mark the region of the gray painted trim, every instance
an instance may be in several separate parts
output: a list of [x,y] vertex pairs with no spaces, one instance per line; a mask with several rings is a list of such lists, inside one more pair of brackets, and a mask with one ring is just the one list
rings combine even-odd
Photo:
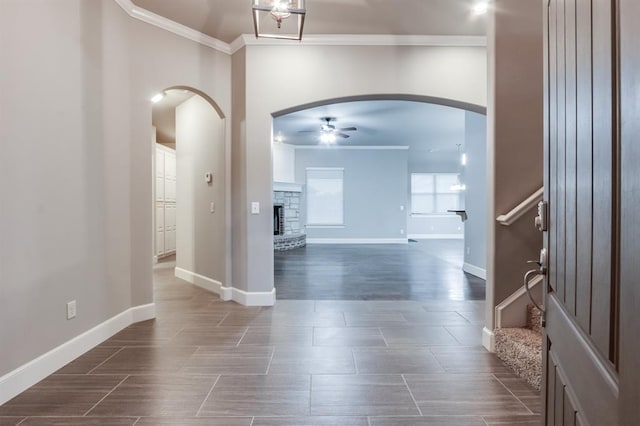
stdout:
[[359,95],[328,99],[309,103],[285,109],[272,113],[272,117],[275,118],[292,113],[320,106],[349,102],[364,101],[373,101],[386,100],[418,102],[427,103],[451,107],[465,110],[481,114],[486,116],[486,107],[478,105],[451,99],[420,95],[402,94],[372,94],[370,95]]

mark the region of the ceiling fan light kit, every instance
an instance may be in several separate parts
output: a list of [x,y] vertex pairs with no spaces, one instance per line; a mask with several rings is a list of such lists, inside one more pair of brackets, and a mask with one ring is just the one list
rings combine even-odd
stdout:
[[254,28],[256,38],[264,38],[294,40],[301,41],[304,25],[306,12],[305,5],[305,0],[253,0],[252,9]]
[[[338,128],[332,123],[336,121],[336,117],[322,117],[321,119],[322,123],[320,127],[320,134],[318,139],[321,143],[329,145],[335,143],[338,137],[345,139],[349,138],[351,136],[345,132],[357,131],[357,127],[350,127]],[[313,133],[318,131],[310,130],[302,130],[298,133]]]

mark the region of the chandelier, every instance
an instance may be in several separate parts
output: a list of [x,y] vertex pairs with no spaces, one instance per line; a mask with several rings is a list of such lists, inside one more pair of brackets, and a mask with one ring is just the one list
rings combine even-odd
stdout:
[[[304,4],[304,0],[253,0],[252,8],[254,27],[254,31],[257,38],[269,38],[295,40],[301,40],[303,30],[306,11]],[[293,16],[297,19],[289,19]]]

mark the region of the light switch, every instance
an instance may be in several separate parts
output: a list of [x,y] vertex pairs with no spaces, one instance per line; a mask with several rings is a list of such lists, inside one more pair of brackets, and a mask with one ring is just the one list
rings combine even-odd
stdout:
[[404,205],[400,205],[400,211],[404,211]]
[[211,213],[215,213],[215,204],[216,203],[212,202],[210,204],[210,211]]
[[258,215],[256,214],[260,214],[260,203],[258,202],[252,202],[251,205],[251,214]]

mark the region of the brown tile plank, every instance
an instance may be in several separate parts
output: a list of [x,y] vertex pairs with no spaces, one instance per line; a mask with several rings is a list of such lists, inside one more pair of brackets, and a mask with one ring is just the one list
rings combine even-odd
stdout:
[[126,376],[122,375],[106,376],[66,375],[52,375],[14,398],[0,407],[0,416],[82,416],[121,382]]
[[269,374],[355,374],[356,372],[353,355],[350,348],[334,347],[296,347],[280,346],[275,349],[274,355],[269,368]]
[[458,345],[457,340],[443,327],[430,327],[422,325],[414,325],[410,326],[380,327],[386,342],[389,346],[424,345]]
[[141,375],[139,376],[130,376],[89,412],[88,416],[110,417],[127,416],[160,416],[195,417],[202,403],[219,376],[152,375]]
[[19,425],[22,426],[70,426],[74,425],[83,426],[131,426],[136,423],[137,417],[126,417],[104,418],[71,417],[30,417]]
[[384,339],[378,327],[353,327],[349,328],[314,328],[313,342],[314,346],[332,346],[345,347],[368,346],[386,346]]
[[368,426],[368,422],[366,417],[325,416],[310,416],[306,417],[256,417],[251,426]]
[[311,346],[312,342],[313,328],[309,327],[255,327],[251,326],[242,339],[239,344],[244,345],[279,346],[279,345],[294,346]]
[[251,426],[252,417],[193,417],[189,418],[185,417],[181,418],[169,417],[142,417],[136,424],[136,426],[154,426],[158,425],[177,426],[188,426],[192,425],[207,426]]
[[179,371],[186,363],[191,355],[196,351],[197,347],[161,346],[153,346],[151,347],[126,347],[95,369],[91,374],[134,374],[157,373],[174,373]]
[[207,399],[204,403],[200,412],[200,416],[303,416],[309,414],[310,375],[245,375],[243,376],[221,376]]
[[389,415],[416,415],[420,414],[402,377],[398,375],[320,375],[312,377],[311,402],[311,415],[357,416],[362,415],[372,416]]
[[366,348],[367,349],[359,348],[353,350],[358,373],[363,374],[396,374],[419,373],[444,373],[445,371],[440,365],[434,356],[427,348],[412,347],[410,348],[384,348],[380,349]]
[[370,426],[487,426],[480,416],[428,416],[426,417],[370,417]]

